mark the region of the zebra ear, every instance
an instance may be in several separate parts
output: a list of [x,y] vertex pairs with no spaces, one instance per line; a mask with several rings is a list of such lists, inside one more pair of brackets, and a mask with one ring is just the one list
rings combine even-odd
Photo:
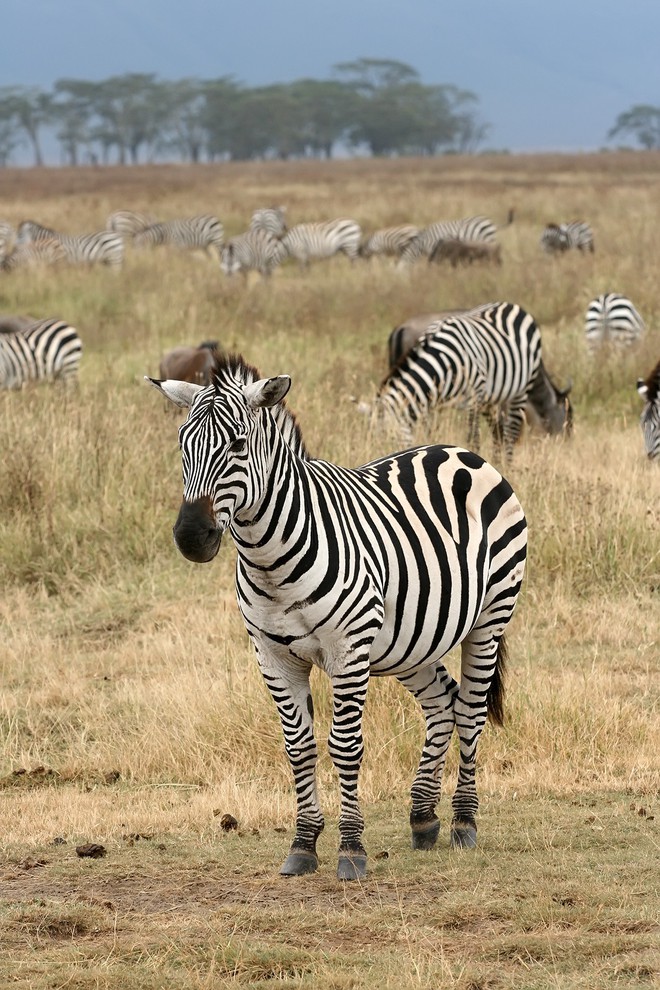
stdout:
[[282,400],[289,390],[291,385],[291,378],[287,375],[281,375],[272,378],[259,380],[244,387],[243,393],[249,406],[254,408],[267,407],[272,407]]
[[161,392],[167,398],[179,407],[186,408],[190,406],[196,394],[204,388],[202,385],[191,383],[172,380],[161,381],[145,376],[145,381]]

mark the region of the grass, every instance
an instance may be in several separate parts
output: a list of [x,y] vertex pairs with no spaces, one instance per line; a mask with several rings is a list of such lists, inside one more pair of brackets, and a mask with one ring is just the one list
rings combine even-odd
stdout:
[[[644,459],[635,381],[658,361],[656,262],[660,252],[658,155],[617,153],[570,158],[557,156],[110,169],[0,170],[0,217],[16,223],[27,216],[72,231],[98,228],[113,209],[136,208],[164,217],[216,211],[229,234],[242,230],[255,207],[285,202],[291,221],[353,215],[366,228],[483,213],[501,223],[514,206],[515,224],[501,230],[502,268],[416,268],[402,277],[386,262],[351,266],[342,258],[301,271],[286,267],[268,283],[229,281],[208,261],[156,252],[129,255],[122,273],[68,270],[12,274],[0,280],[0,311],[62,317],[78,328],[84,345],[80,387],[69,396],[48,387],[1,394],[0,555],[2,650],[0,654],[0,986],[122,990],[281,986],[296,987],[491,990],[651,987],[660,973],[658,930],[658,597],[660,589],[658,471]],[[269,374],[292,374],[291,404],[312,453],[350,466],[386,452],[385,442],[357,418],[351,397],[371,398],[386,368],[386,338],[394,325],[415,312],[472,305],[497,298],[519,302],[542,324],[545,362],[559,383],[572,378],[576,428],[570,444],[525,436],[509,475],[529,519],[530,557],[525,586],[511,629],[506,725],[484,733],[479,749],[479,850],[465,856],[448,849],[448,799],[456,774],[456,751],[450,751],[441,813],[445,825],[436,852],[414,855],[408,846],[408,791],[423,739],[422,719],[408,696],[387,680],[371,684],[365,719],[366,754],[360,781],[371,872],[363,884],[340,885],[335,878],[338,802],[335,772],[324,748],[332,710],[327,681],[319,674],[313,681],[321,752],[319,779],[328,824],[320,842],[322,869],[314,878],[284,879],[276,874],[293,835],[294,797],[274,708],[262,683],[233,596],[233,549],[229,541],[211,568],[195,567],[176,554],[169,535],[180,502],[179,417],[143,383],[168,347],[215,337]],[[602,290],[628,293],[647,321],[647,338],[630,354],[589,359],[581,333],[587,302]],[[547,259],[537,244],[546,221],[587,218],[597,234],[595,257]],[[425,430],[445,442],[464,442],[465,425],[458,413],[442,413]],[[106,846],[103,859],[79,859],[74,849],[87,841]],[[219,825],[225,812],[237,817],[240,830],[225,833]]]

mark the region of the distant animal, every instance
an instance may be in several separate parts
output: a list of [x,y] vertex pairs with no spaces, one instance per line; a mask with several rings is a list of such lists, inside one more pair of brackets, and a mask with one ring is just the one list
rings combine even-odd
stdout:
[[106,224],[106,229],[113,231],[127,238],[132,238],[139,232],[156,223],[156,218],[150,215],[134,211],[124,210],[114,212],[107,217]]
[[637,391],[645,401],[640,421],[646,452],[649,459],[660,462],[660,360],[646,379],[637,379]]
[[481,261],[492,262],[501,265],[501,249],[499,244],[450,238],[438,241],[429,256],[429,262],[439,262],[448,261],[454,268],[461,264],[470,264]]
[[17,247],[30,243],[37,245],[44,245],[59,242],[63,249],[66,260],[73,264],[101,264],[117,269],[123,264],[124,252],[124,243],[122,237],[112,231],[105,230],[89,234],[75,235],[63,234],[31,220],[26,220],[19,225],[17,237]]
[[[208,387],[169,381],[151,383],[188,414],[179,432],[183,469],[183,500],[173,531],[177,549],[196,564],[213,560],[228,529],[237,548],[236,585],[238,603],[262,673],[280,717],[297,800],[296,833],[280,874],[301,876],[318,870],[316,843],[324,825],[316,781],[317,748],[309,673],[317,666],[331,679],[334,701],[328,748],[339,777],[340,793],[338,879],[345,881],[361,880],[368,870],[358,784],[363,752],[362,719],[370,676],[394,676],[418,700],[426,721],[425,741],[411,792],[410,822],[413,848],[426,851],[435,845],[440,828],[436,810],[447,753],[454,730],[459,736],[458,781],[452,799],[451,846],[472,849],[477,842],[476,750],[487,717],[500,724],[503,714],[504,636],[520,591],[526,557],[527,527],[523,511],[509,483],[478,455],[452,445],[420,446],[350,469],[310,457],[295,420],[282,401],[292,382],[286,374],[264,379],[241,359],[233,357],[218,369],[218,378]],[[460,679],[451,676],[442,658],[460,643]]]
[[364,240],[360,246],[359,252],[361,257],[370,258],[374,256],[393,257],[399,258],[410,242],[419,235],[420,229],[416,226],[409,224],[400,224],[394,226],[378,229]]
[[587,251],[593,253],[595,249],[592,229],[585,221],[572,221],[560,224],[551,223],[546,226],[541,236],[541,246],[548,254],[560,254],[572,249],[576,249],[582,252]]
[[250,230],[261,230],[265,231],[272,236],[278,239],[282,237],[287,230],[286,217],[286,209],[283,205],[279,207],[259,208],[252,215],[250,225]]
[[12,252],[16,236],[16,232],[13,226],[9,223],[5,221],[0,221],[0,264],[8,254]]
[[287,251],[281,240],[262,228],[248,230],[229,239],[222,249],[220,267],[227,276],[232,276],[239,273],[246,277],[250,271],[257,271],[265,278],[269,277],[274,269],[283,262],[287,255]]
[[208,385],[211,380],[219,348],[219,341],[205,341],[196,347],[183,346],[175,348],[166,353],[161,359],[159,371],[161,379],[165,380],[170,379]]
[[0,333],[17,333],[39,322],[35,317],[10,314],[0,314]]
[[388,360],[390,371],[394,368],[427,330],[434,324],[439,323],[450,317],[461,315],[469,310],[453,309],[420,314],[410,317],[393,329],[388,339]]
[[411,439],[413,426],[440,402],[459,402],[468,409],[469,447],[479,450],[479,415],[483,414],[490,424],[498,451],[503,445],[506,459],[510,461],[524,421],[524,411],[537,376],[541,373],[541,331],[532,316],[516,304],[502,302],[490,304],[430,326],[416,344],[389,374],[379,389],[375,410],[379,422],[392,426],[406,443]]
[[607,293],[599,296],[591,301],[587,308],[585,320],[585,334],[588,347],[592,352],[607,344],[626,347],[638,343],[645,331],[645,325],[641,316],[631,301],[624,296],[614,293]]
[[302,267],[306,267],[312,260],[328,258],[339,253],[345,254],[353,262],[358,256],[362,233],[359,224],[353,220],[344,218],[299,224],[289,228],[281,240],[289,256],[297,260]]
[[199,215],[154,223],[136,232],[132,240],[136,247],[170,246],[182,250],[202,250],[209,256],[220,258],[224,241],[224,227],[219,219],[212,215]]
[[82,351],[82,343],[76,330],[63,321],[52,319],[40,321],[18,332],[0,334],[0,389],[19,389],[33,381],[58,381],[68,384],[76,382]]
[[484,216],[474,216],[457,220],[439,221],[432,224],[421,230],[417,236],[412,238],[402,253],[400,259],[401,265],[405,265],[423,258],[429,259],[439,241],[457,240],[480,243],[496,244],[497,229],[493,222]]
[[70,258],[68,251],[59,239],[44,236],[33,242],[16,243],[11,252],[6,255],[0,264],[0,270],[7,272],[12,272],[18,269],[47,267],[69,262]]

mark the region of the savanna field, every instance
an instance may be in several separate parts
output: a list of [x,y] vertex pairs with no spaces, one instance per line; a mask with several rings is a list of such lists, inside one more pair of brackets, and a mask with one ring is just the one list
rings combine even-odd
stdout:
[[[216,260],[160,250],[128,251],[122,271],[64,268],[0,273],[0,312],[62,318],[77,328],[84,346],[78,389],[41,386],[0,394],[3,457],[0,464],[0,733],[0,989],[192,990],[276,986],[322,990],[529,990],[657,987],[660,976],[660,470],[644,455],[635,382],[660,359],[660,159],[656,153],[620,153],[584,156],[503,156],[417,160],[0,171],[0,218],[15,225],[27,217],[68,233],[100,229],[113,210],[134,209],[163,218],[214,212],[229,236],[246,229],[254,208],[284,204],[289,224],[346,215],[364,229],[484,214],[498,224],[503,264],[452,268],[423,262],[402,273],[388,260],[322,261],[303,271],[289,263],[267,280],[224,277]],[[354,399],[371,400],[386,371],[386,344],[390,329],[410,315],[497,300],[519,303],[541,324],[544,362],[558,385],[571,380],[575,427],[570,441],[525,433],[506,472],[528,516],[530,551],[523,592],[507,634],[510,654],[504,728],[486,727],[478,751],[479,847],[472,853],[449,849],[450,799],[458,763],[452,746],[439,813],[444,824],[434,852],[410,850],[409,791],[424,737],[422,714],[396,682],[374,679],[368,692],[361,790],[370,871],[366,881],[344,885],[336,879],[338,786],[325,746],[333,705],[325,676],[313,675],[326,829],[319,843],[321,869],[313,876],[286,879],[277,873],[294,834],[295,799],[276,710],[260,677],[235,599],[231,539],[210,566],[192,565],[176,551],[170,534],[182,496],[177,427],[182,420],[145,381],[169,347],[212,339],[244,356],[265,375],[291,374],[289,399],[312,455],[353,467],[392,449],[357,412]],[[646,321],[647,334],[630,353],[590,357],[584,343],[584,314],[590,299],[607,290],[629,296]],[[538,244],[546,222],[587,219],[594,230],[596,253],[548,257]],[[446,411],[421,427],[418,439],[464,444],[467,430],[459,411]],[[103,845],[105,856],[80,858],[76,846]],[[233,815],[239,827],[224,831],[223,816]]]

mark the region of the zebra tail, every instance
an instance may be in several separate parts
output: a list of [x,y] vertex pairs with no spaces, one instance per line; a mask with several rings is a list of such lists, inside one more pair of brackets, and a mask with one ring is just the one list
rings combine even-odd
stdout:
[[508,651],[505,638],[503,634],[498,642],[496,661],[492,680],[487,693],[487,713],[489,718],[495,725],[502,726],[504,722],[504,676],[508,659]]

